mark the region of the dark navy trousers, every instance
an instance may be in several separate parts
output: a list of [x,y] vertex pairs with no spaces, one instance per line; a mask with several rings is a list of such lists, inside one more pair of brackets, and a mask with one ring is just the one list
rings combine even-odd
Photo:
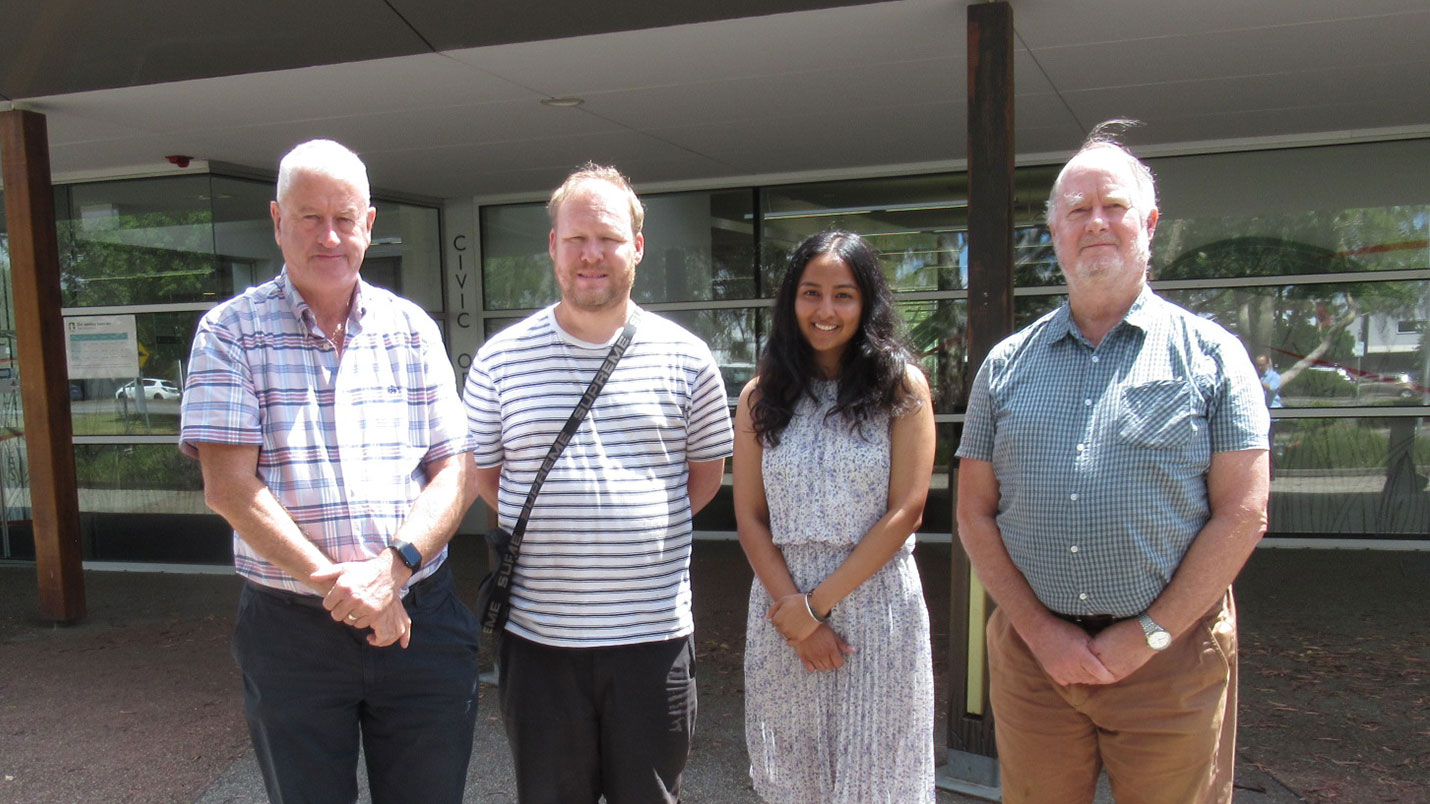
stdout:
[[248,582],[241,593],[232,650],[242,673],[248,726],[272,804],[351,804],[357,797],[356,767],[361,739],[374,804],[458,804],[462,800],[477,708],[479,623],[457,596],[451,572],[445,566],[410,590],[403,602],[412,621],[411,645],[376,648],[366,643],[368,633],[334,621],[318,597],[277,591]]

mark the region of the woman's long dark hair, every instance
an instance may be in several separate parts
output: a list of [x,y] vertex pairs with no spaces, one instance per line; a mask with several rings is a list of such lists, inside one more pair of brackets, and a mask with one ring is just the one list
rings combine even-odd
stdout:
[[906,365],[912,360],[893,301],[892,294],[873,248],[859,235],[844,231],[828,231],[809,238],[793,251],[776,298],[767,346],[758,366],[758,399],[750,411],[757,439],[766,447],[776,447],[802,396],[815,397],[810,383],[821,376],[811,347],[802,334],[794,310],[801,278],[808,263],[826,253],[848,265],[863,299],[859,327],[842,355],[836,402],[827,415],[843,417],[852,428],[859,428],[877,414],[899,412],[907,403],[912,393],[906,382]]

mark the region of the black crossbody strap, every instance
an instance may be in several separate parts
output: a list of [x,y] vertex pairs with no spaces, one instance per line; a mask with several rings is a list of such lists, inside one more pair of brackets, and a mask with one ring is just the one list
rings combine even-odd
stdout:
[[511,533],[511,538],[496,581],[498,588],[505,592],[509,587],[511,574],[515,565],[528,521],[541,487],[560,455],[574,435],[633,339],[640,313],[638,309],[631,317],[552,445],[537,472],[521,511]]

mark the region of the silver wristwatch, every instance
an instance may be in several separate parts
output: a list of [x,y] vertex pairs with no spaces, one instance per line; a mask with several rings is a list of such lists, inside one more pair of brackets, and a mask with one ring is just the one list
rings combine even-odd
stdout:
[[1159,625],[1147,614],[1143,613],[1137,619],[1144,632],[1148,646],[1155,651],[1163,651],[1172,644],[1172,635]]

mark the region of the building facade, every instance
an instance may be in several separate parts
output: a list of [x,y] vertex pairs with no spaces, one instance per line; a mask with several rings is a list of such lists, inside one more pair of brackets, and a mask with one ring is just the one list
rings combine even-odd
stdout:
[[[1280,376],[1279,404],[1274,408],[1271,536],[1285,543],[1347,539],[1393,546],[1423,545],[1430,516],[1430,336],[1430,137],[1303,145],[1270,141],[1220,149],[1163,147],[1147,159],[1157,176],[1162,216],[1153,245],[1152,283],[1159,293],[1235,331],[1253,355],[1266,355]],[[56,196],[65,320],[130,326],[141,363],[72,379],[70,391],[86,560],[224,564],[229,561],[229,530],[204,508],[198,468],[173,448],[188,344],[199,315],[220,300],[274,275],[282,265],[267,212],[272,180],[215,166],[195,175],[60,183]],[[912,340],[933,383],[940,445],[922,538],[946,541],[952,537],[951,457],[959,436],[964,388],[974,369],[965,358],[968,307],[966,173],[890,168],[885,176],[843,176],[829,170],[800,181],[710,183],[708,187],[644,188],[629,167],[647,204],[646,257],[638,272],[634,298],[706,338],[721,365],[732,404],[757,362],[778,277],[791,248],[810,234],[833,227],[855,230],[879,246]],[[416,300],[442,324],[455,367],[463,373],[481,340],[558,297],[548,258],[545,199],[425,199],[376,195],[377,221],[363,276]],[[1016,174],[1015,309],[1019,327],[1062,302],[1061,279],[1042,218],[1056,164],[1021,165]],[[23,423],[13,362],[0,363],[1,558],[31,558]],[[728,485],[696,522],[704,536],[734,535]],[[13,355],[8,261],[0,248],[5,304],[0,362]]]

